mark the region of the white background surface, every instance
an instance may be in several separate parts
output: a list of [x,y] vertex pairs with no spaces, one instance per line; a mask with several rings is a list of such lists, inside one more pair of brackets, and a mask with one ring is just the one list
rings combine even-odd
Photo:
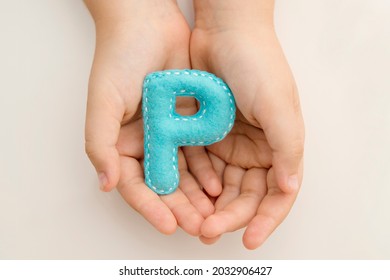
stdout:
[[[248,252],[241,244],[242,231],[226,234],[216,245],[206,246],[179,230],[172,236],[163,236],[156,231],[138,214],[126,205],[115,191],[108,194],[98,191],[96,175],[84,152],[83,131],[88,77],[94,49],[94,25],[81,0],[62,0],[10,1],[0,0],[0,259],[198,259],[213,258],[222,259],[371,259],[390,258],[390,6],[389,0],[279,0],[276,7],[276,23],[279,36],[296,78],[300,92],[307,130],[305,176],[301,192],[292,211],[286,220],[260,249]],[[190,21],[194,18],[189,1],[181,0],[181,4]]]

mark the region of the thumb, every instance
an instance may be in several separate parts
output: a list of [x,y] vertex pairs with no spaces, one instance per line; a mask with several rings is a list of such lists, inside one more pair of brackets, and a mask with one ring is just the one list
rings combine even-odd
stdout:
[[97,83],[91,77],[89,88],[85,129],[85,148],[88,156],[95,168],[99,179],[100,189],[104,191],[109,191],[116,186],[119,180],[120,172],[120,167],[119,154],[117,150],[116,145],[125,109],[114,88]]
[[264,131],[268,142],[272,150],[273,157],[272,164],[274,168],[276,183],[281,190],[287,193],[298,191],[302,177],[303,156],[304,146],[304,125],[300,107],[298,94],[295,86],[286,90],[281,88],[280,91],[273,89],[271,94],[264,94],[258,104],[261,104],[259,110],[255,110],[255,117],[260,124]]

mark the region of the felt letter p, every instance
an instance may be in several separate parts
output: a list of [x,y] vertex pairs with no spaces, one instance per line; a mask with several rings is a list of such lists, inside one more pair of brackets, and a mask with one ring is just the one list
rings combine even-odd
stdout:
[[[233,96],[228,86],[219,78],[209,73],[196,70],[166,70],[168,71],[155,72],[146,76],[143,87],[143,100],[144,142],[144,163],[145,181],[148,187],[158,194],[169,194],[176,190],[179,184],[178,151],[178,146],[203,146],[212,144],[221,140],[227,135],[233,126],[235,118],[235,106]],[[183,116],[176,113],[176,96],[187,96],[196,98],[199,103],[199,109],[196,114],[189,116]]]

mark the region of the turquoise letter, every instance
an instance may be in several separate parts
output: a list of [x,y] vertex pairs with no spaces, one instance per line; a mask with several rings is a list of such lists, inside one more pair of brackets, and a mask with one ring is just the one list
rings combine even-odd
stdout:
[[[144,132],[144,168],[146,185],[158,194],[168,194],[174,192],[179,183],[178,160],[178,146],[205,146],[222,140],[229,132],[234,124],[235,114],[234,98],[228,86],[220,79],[209,73],[196,70],[171,70],[152,73],[146,76],[143,88],[143,110]],[[187,96],[196,98],[199,102],[200,108],[196,115],[186,116],[179,115],[175,112],[176,96]]]

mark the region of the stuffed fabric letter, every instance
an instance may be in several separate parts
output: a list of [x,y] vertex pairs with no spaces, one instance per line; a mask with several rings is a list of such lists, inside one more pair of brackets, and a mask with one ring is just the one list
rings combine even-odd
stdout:
[[[148,187],[158,194],[169,194],[176,190],[179,184],[178,151],[178,146],[203,146],[212,144],[221,140],[228,134],[234,124],[235,116],[235,105],[233,96],[229,88],[221,79],[210,73],[196,70],[168,70],[152,73],[146,76],[143,87],[143,103],[144,139],[144,163],[145,181]],[[197,113],[190,116],[183,116],[176,113],[176,100],[177,96],[187,96],[196,98],[200,105]]]

